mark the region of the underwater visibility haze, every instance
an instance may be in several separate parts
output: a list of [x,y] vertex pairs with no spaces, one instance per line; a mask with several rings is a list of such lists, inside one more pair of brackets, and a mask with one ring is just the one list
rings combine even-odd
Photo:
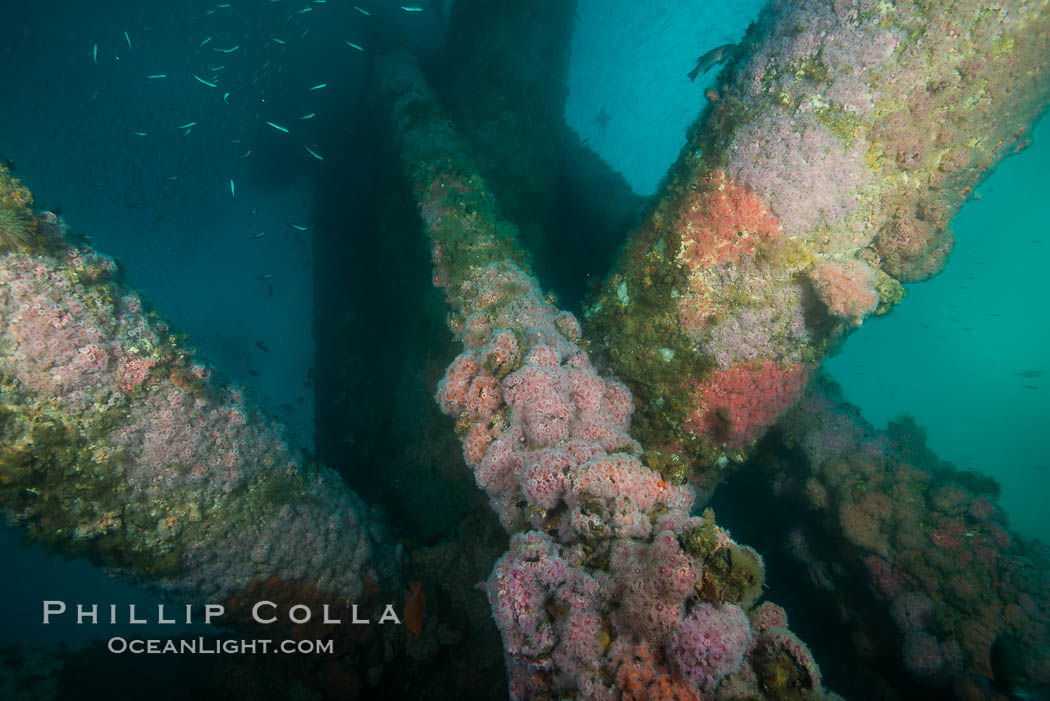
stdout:
[[1050,451],[1050,339],[1044,278],[1050,259],[1050,125],[1050,0],[748,0],[732,3],[602,0],[197,0],[181,3],[9,3],[0,36],[0,450],[1,558],[0,699],[985,699],[1050,698]]

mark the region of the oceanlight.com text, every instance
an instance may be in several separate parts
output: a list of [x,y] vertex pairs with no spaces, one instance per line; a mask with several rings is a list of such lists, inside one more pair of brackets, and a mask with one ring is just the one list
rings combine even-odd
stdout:
[[202,637],[190,639],[154,639],[126,638],[117,636],[109,639],[106,649],[115,654],[204,654],[208,655],[221,654],[325,654],[329,655],[334,653],[334,640],[274,640],[268,639],[242,640],[228,639],[224,640]]

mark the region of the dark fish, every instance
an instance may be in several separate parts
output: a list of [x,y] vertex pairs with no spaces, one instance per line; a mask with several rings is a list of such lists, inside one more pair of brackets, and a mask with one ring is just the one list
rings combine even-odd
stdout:
[[262,340],[258,340],[255,342],[255,346],[264,352],[269,352],[269,349]]
[[993,677],[989,682],[994,689],[1010,699],[1024,699],[1028,701],[1042,701],[1050,699],[1050,686],[1033,683],[1028,677],[1026,671],[1026,657],[1030,658],[1031,654],[1017,638],[1009,635],[1000,635],[993,644],[990,653],[990,660]]
[[259,372],[252,370],[247,370],[248,374],[253,377],[259,377],[261,376]]
[[1050,471],[1050,466],[1044,465],[1032,465],[1033,469],[1040,472],[1046,472]]
[[260,274],[256,277],[261,280],[267,280],[273,278],[272,274],[267,273],[265,274]]
[[273,288],[272,284],[268,284],[267,289],[268,296],[271,300],[273,297]]
[[917,326],[924,329],[928,329],[928,330],[932,328],[929,324],[922,323],[918,323]]
[[603,106],[599,111],[595,118],[595,120],[599,125],[602,131],[603,135],[605,134],[607,125],[611,118]]
[[1024,388],[1036,391],[1040,390],[1037,386],[1033,385],[1023,385]]
[[949,320],[955,322],[961,322],[961,319],[960,319],[956,317],[948,317]]
[[1015,373],[1013,373],[1017,376],[1028,379],[1034,379],[1042,376],[1046,373],[1041,370],[1028,370]]
[[715,66],[724,62],[729,59],[737,47],[737,44],[724,44],[708,51],[699,57],[693,70],[688,73],[690,80],[694,82],[697,76],[705,73]]

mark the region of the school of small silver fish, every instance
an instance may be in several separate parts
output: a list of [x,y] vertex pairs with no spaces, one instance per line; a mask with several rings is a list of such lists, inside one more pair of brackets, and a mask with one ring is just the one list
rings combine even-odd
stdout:
[[[267,0],[275,9],[271,16],[260,20],[257,8],[252,8],[253,16],[238,17],[236,2],[220,2],[187,20],[191,33],[186,42],[190,55],[171,55],[159,63],[155,58],[147,59],[151,27],[146,24],[118,29],[115,37],[106,37],[90,43],[90,61],[101,70],[117,61],[127,63],[143,56],[142,82],[156,86],[173,85],[180,80],[196,85],[204,93],[199,101],[162,123],[135,125],[143,128],[131,130],[131,135],[148,143],[149,138],[162,138],[177,131],[187,138],[195,128],[217,129],[207,112],[216,100],[235,109],[254,108],[254,119],[260,130],[233,118],[217,127],[237,129],[238,136],[230,136],[229,143],[242,146],[231,166],[251,158],[253,140],[290,138],[302,144],[299,153],[318,168],[325,168],[325,158],[318,144],[315,124],[324,121],[319,98],[350,62],[363,60],[358,54],[367,53],[367,36],[377,13],[401,13],[410,16],[428,9],[421,5],[403,5],[394,0],[376,0],[366,5],[351,5],[351,14],[360,18],[356,23],[345,23],[356,36],[343,37],[343,43],[353,51],[326,64],[329,75],[310,76],[316,79],[304,82],[291,113],[286,93],[270,101],[258,87],[284,68],[281,60],[287,52],[295,52],[301,42],[312,42],[311,29],[328,30],[337,23],[323,18],[328,0]],[[236,178],[227,177],[229,198],[237,198]],[[288,227],[299,232],[309,231],[309,226],[288,222]],[[178,179],[177,173],[164,177],[169,183]],[[244,165],[230,169],[244,175]],[[249,238],[262,238],[262,232]],[[237,31],[223,31],[236,26]]]

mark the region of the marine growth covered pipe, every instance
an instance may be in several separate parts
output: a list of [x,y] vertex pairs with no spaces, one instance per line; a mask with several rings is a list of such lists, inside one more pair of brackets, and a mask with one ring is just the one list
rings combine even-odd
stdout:
[[639,402],[635,435],[650,450],[648,463],[676,484],[686,479],[692,464],[700,481],[711,487],[783,410],[795,403],[825,353],[870,315],[887,313],[905,295],[901,283],[927,279],[941,270],[952,245],[949,220],[998,160],[1027,144],[1026,133],[1050,94],[1050,4],[1046,0],[962,1],[776,0],[764,10],[730,60],[643,226],[635,233],[604,288],[584,316],[595,354],[631,388]]
[[433,253],[435,284],[443,289],[451,309],[448,325],[464,347],[437,388],[437,400],[444,412],[455,418],[466,461],[512,540],[485,583],[491,609],[504,644],[513,699],[545,697],[699,699],[702,691],[714,698],[782,698],[788,693],[824,698],[820,672],[806,646],[787,629],[786,613],[770,602],[756,607],[764,575],[761,557],[715,524],[713,512],[691,517],[692,487],[668,483],[639,459],[641,447],[627,432],[633,407],[630,392],[620,382],[599,376],[584,348],[575,316],[555,308],[527,271],[514,226],[503,219],[469,152],[411,59],[395,54],[379,61],[378,76],[408,180],[415,193]]
[[31,538],[69,554],[86,556],[107,569],[188,602],[222,604],[239,617],[254,600],[310,604],[360,602],[396,585],[400,554],[376,514],[333,471],[312,463],[285,441],[283,429],[251,403],[240,388],[226,383],[119,276],[113,259],[67,242],[63,225],[53,214],[32,212],[30,193],[0,168],[0,504],[11,522],[24,527]]
[[915,682],[950,691],[954,699],[1000,698],[1013,684],[1015,693],[1050,686],[1050,548],[1013,531],[998,501],[999,487],[995,480],[971,470],[959,470],[927,448],[924,431],[911,420],[902,417],[879,432],[861,418],[861,410],[844,402],[833,383],[818,380],[777,423],[771,440],[762,442],[760,457],[778,499],[798,507],[777,510],[789,554],[808,569],[816,596],[833,591],[840,619],[851,628],[852,644],[862,657],[893,663],[910,674]]

